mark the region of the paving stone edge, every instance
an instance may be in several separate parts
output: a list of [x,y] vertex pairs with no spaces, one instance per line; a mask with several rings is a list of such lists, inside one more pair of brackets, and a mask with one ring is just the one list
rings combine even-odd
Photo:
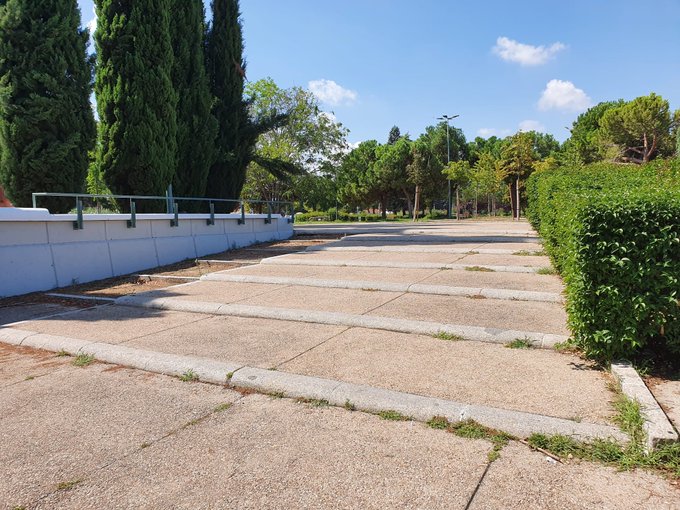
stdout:
[[623,393],[629,398],[638,402],[641,406],[643,415],[645,419],[644,427],[646,434],[646,447],[648,451],[664,443],[678,441],[679,437],[668,418],[634,367],[629,362],[619,362],[611,364],[611,372],[618,379]]

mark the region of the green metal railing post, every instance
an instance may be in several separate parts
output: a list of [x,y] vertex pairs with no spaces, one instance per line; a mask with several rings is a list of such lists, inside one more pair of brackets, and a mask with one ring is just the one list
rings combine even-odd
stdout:
[[241,218],[237,220],[239,225],[244,225],[245,223],[245,205],[243,201],[241,201]]
[[83,221],[83,207],[81,198],[77,196],[76,201],[76,211],[77,219],[73,222],[73,226],[74,230],[81,230],[84,228]]
[[268,212],[268,214],[264,221],[265,224],[271,224],[272,220],[272,212],[271,203],[269,202],[267,202]]
[[214,204],[213,202],[209,202],[210,216],[211,217],[205,221],[207,221],[207,225],[215,225],[215,219]]
[[179,203],[175,202],[173,203],[174,217],[170,222],[171,227],[178,227],[179,223],[178,212],[178,204]]
[[130,201],[130,212],[131,216],[130,218],[127,222],[127,227],[130,228],[136,228],[136,205],[135,201],[131,200]]

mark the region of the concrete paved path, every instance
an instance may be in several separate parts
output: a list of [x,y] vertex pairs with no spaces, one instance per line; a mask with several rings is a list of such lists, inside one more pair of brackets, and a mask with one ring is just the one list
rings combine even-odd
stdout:
[[680,490],[661,477],[642,471],[620,473],[592,463],[556,464],[542,454],[512,441],[501,450],[499,459],[489,463],[490,442],[482,439],[467,439],[411,421],[389,421],[365,413],[232,390],[99,363],[80,368],[72,365],[73,359],[41,351],[0,345],[0,401],[3,411],[0,415],[0,508],[60,509],[335,508],[545,509],[549,508],[672,509],[680,497]]
[[[561,301],[561,281],[553,275],[501,271],[317,266],[313,263],[369,259],[374,262],[413,263],[470,260],[469,267],[478,268],[475,264],[523,269],[550,266],[547,257],[535,254],[541,247],[526,224],[460,224],[450,223],[374,231],[296,253],[264,259],[262,264],[213,273],[202,280],[120,299],[117,305],[102,306],[46,320],[31,321],[16,325],[28,335],[45,334],[71,338],[79,349],[86,342],[99,342],[147,351],[219,361],[230,366],[258,368],[398,392],[408,401],[408,395],[447,400],[456,406],[476,405],[498,410],[498,416],[519,412],[547,416],[545,430],[554,430],[554,420],[572,420],[563,426],[566,434],[575,429],[573,423],[606,425],[611,428],[589,429],[585,434],[616,436],[616,429],[609,424],[612,413],[607,375],[573,356],[546,351],[507,349],[504,344],[518,340],[543,348],[567,339],[566,318]],[[533,417],[518,429],[515,418],[508,418],[507,427],[526,435],[532,432]],[[514,252],[525,243],[504,242],[532,238],[531,251]],[[278,265],[265,262],[299,259],[301,266]],[[384,247],[403,246],[407,251],[377,251],[383,241]],[[472,248],[463,253],[447,253],[448,246]],[[481,244],[464,244],[472,238],[485,239]],[[503,239],[495,243],[488,240],[492,234]],[[485,247],[485,254],[471,249]],[[480,340],[498,345],[478,344]]]

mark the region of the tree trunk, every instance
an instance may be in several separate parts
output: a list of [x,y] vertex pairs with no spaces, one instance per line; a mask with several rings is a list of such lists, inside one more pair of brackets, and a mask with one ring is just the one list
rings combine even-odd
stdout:
[[407,202],[407,204],[409,216],[413,216],[413,205],[410,194],[406,188],[402,188],[402,191],[404,195]]
[[459,186],[457,186],[456,189],[456,220],[459,221],[460,219],[460,203],[459,190]]
[[383,221],[384,219],[385,221],[387,217],[386,208],[386,198],[383,196],[380,201],[381,211]]
[[517,217],[517,221],[520,221],[521,212],[520,201],[520,184],[519,177],[518,175],[516,182],[516,197]]
[[413,212],[413,221],[417,221],[418,219],[419,208],[420,194],[420,186],[416,184],[415,192],[415,196]]

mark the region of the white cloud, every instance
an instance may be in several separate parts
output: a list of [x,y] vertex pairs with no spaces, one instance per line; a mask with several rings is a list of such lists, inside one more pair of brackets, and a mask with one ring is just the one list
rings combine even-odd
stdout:
[[525,120],[520,122],[518,127],[520,131],[528,132],[529,131],[534,131],[544,133],[546,132],[546,127],[538,121],[534,120]]
[[549,81],[539,100],[538,105],[540,110],[548,110],[553,109],[565,111],[579,112],[585,110],[592,105],[591,99],[583,90],[576,87],[572,82],[554,79]]
[[526,44],[501,36],[497,39],[496,44],[493,48],[493,52],[499,56],[504,60],[518,63],[523,66],[535,66],[544,64],[553,57],[560,51],[566,48],[564,44],[557,42],[547,47],[543,46],[534,46]]
[[319,100],[332,106],[354,103],[359,95],[355,91],[344,88],[332,80],[321,79],[308,82],[308,88]]
[[507,129],[485,128],[480,128],[477,132],[478,136],[484,138],[488,138],[493,136],[502,137],[500,138],[507,136],[511,134],[511,130]]

